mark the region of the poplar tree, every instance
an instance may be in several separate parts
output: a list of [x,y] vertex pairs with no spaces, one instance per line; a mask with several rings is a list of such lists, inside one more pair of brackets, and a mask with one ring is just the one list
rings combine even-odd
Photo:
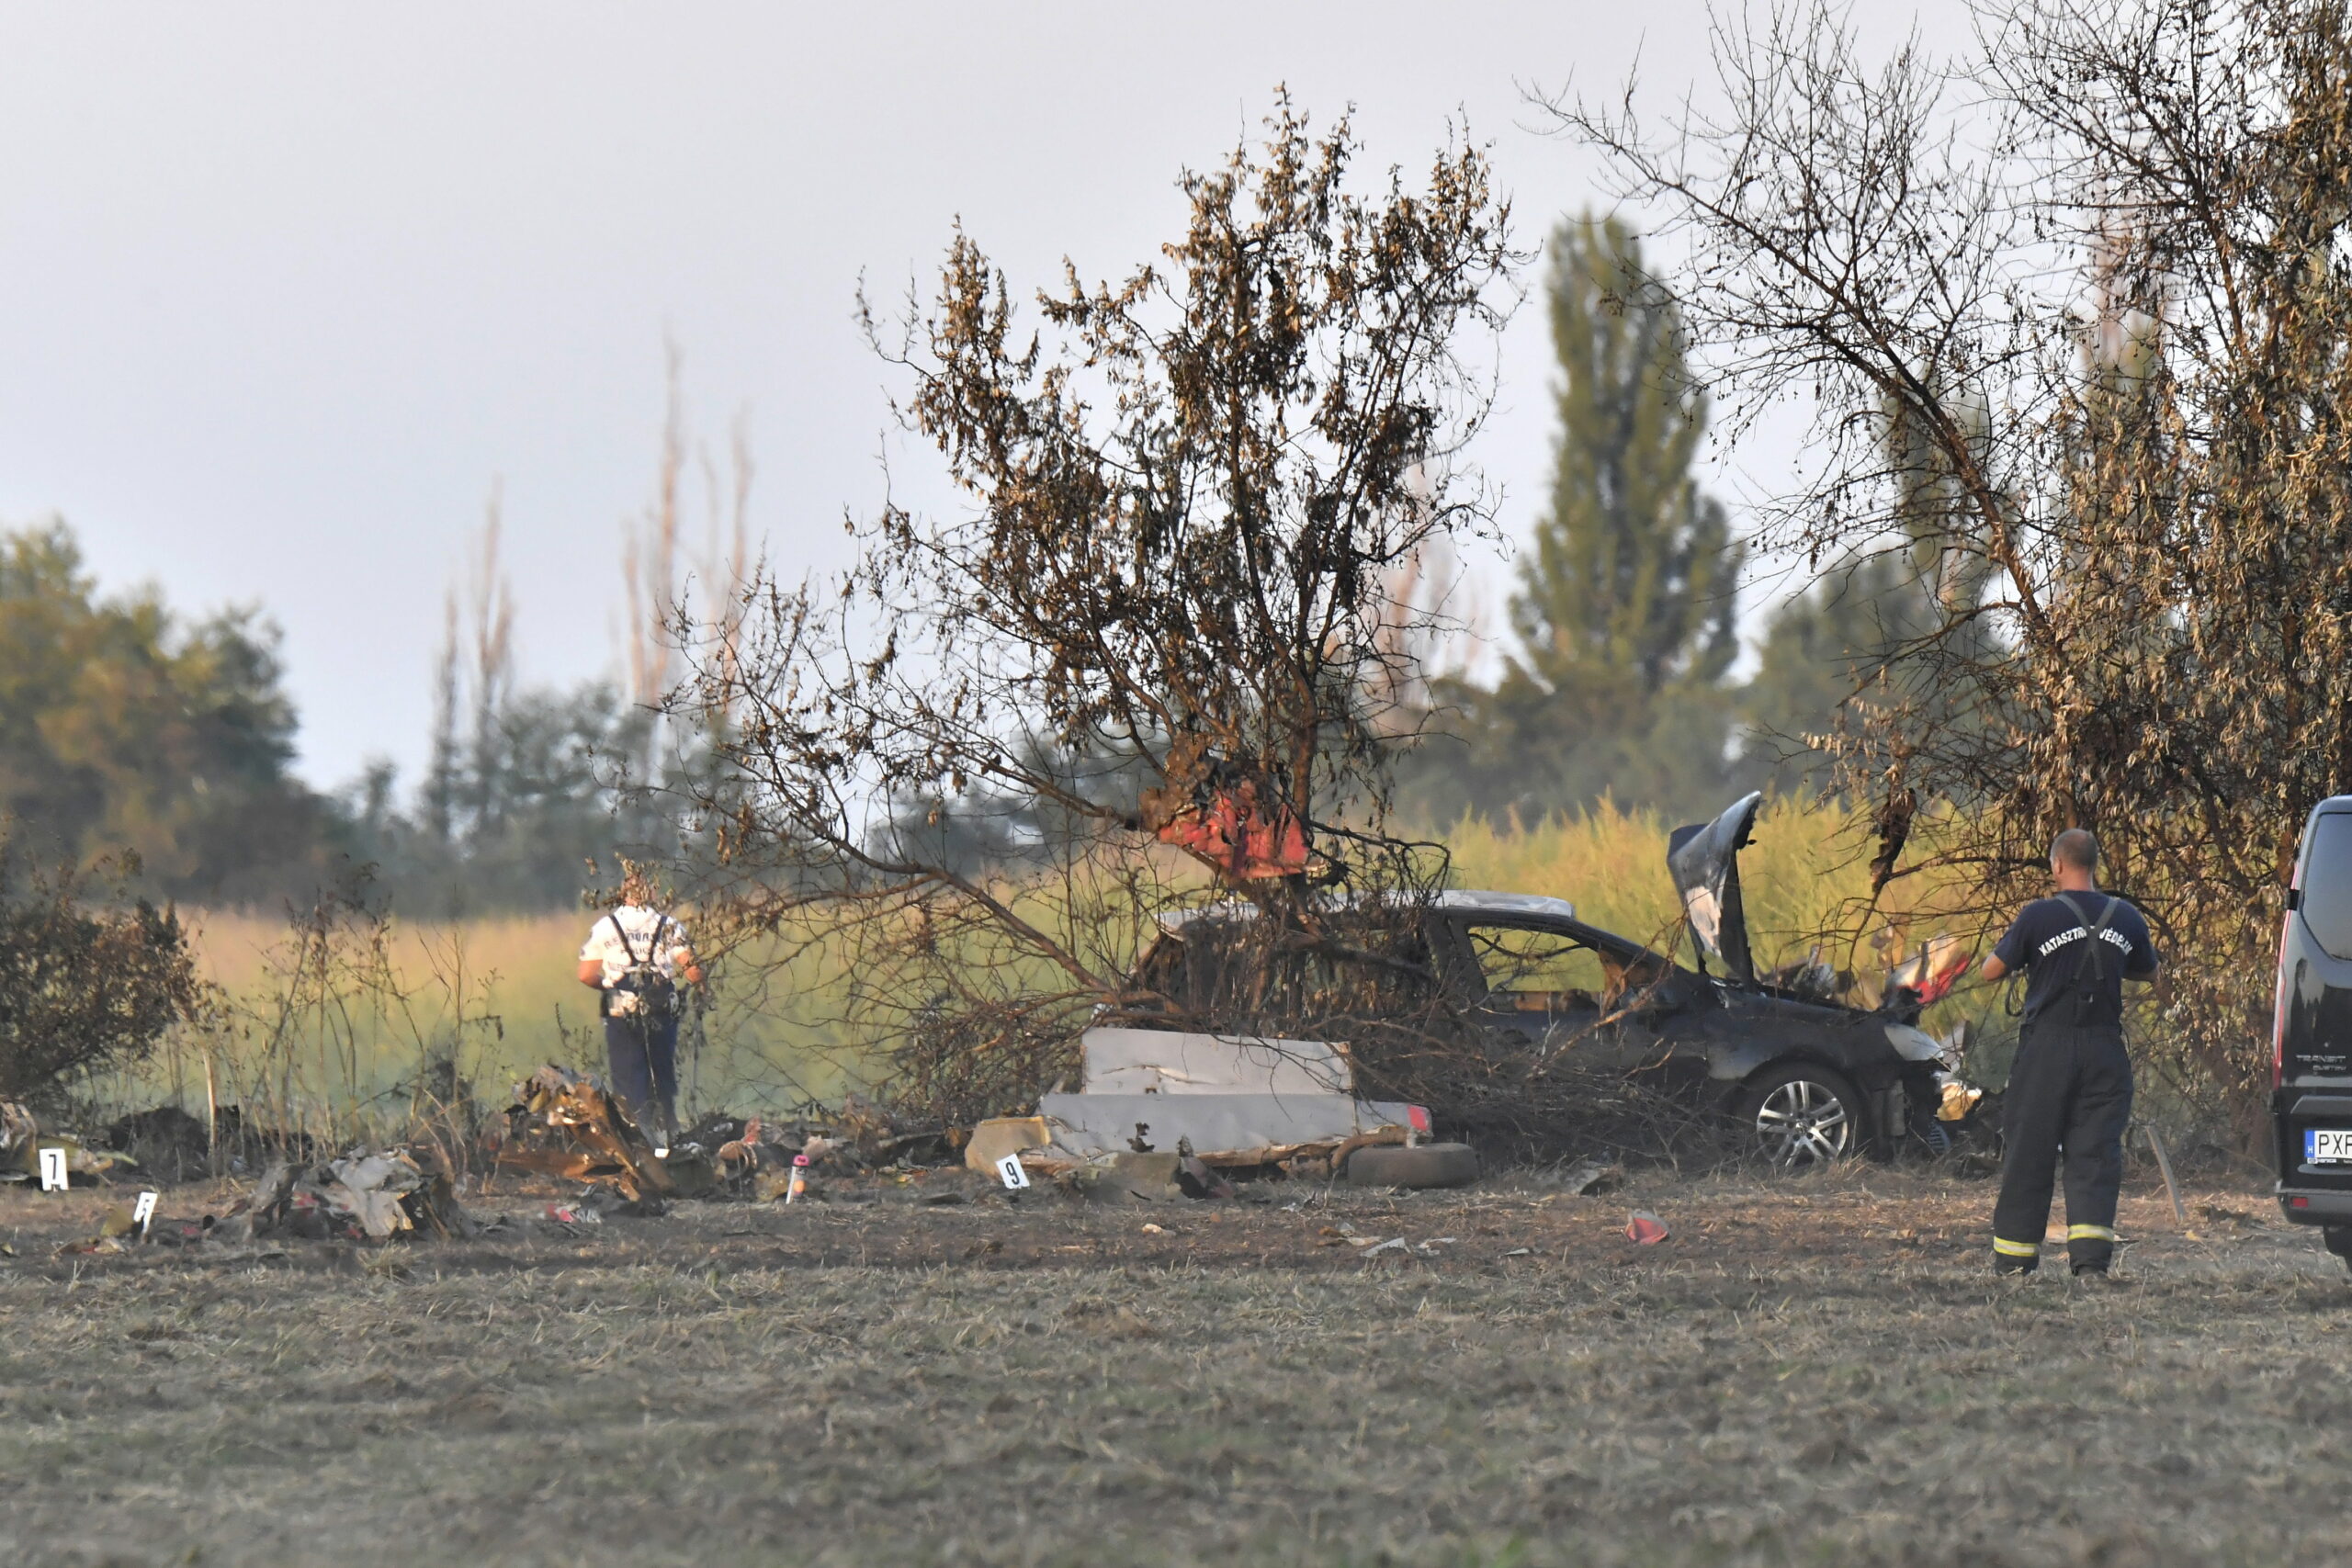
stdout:
[[1615,218],[1563,222],[1552,238],[1546,303],[1560,375],[1555,396],[1558,425],[1549,505],[1522,559],[1510,616],[1521,648],[1493,692],[1456,689],[1473,765],[1453,766],[1437,747],[1416,784],[1441,817],[1467,809],[1529,819],[1592,804],[1603,795],[1683,814],[1706,810],[1732,784],[1725,759],[1733,709],[1724,681],[1737,654],[1736,587],[1745,550],[1733,537],[1724,506],[1702,491],[1692,470],[1708,416],[1706,399],[1689,375],[1682,324],[1673,299],[1644,271],[1638,241]]
[[[1917,420],[1897,401],[1881,407],[1885,479],[1894,498],[1889,527],[1882,536],[1851,546],[1773,609],[1769,618],[1756,674],[1742,694],[1744,723],[1740,747],[1744,783],[1789,790],[1830,788],[1837,783],[1834,757],[1845,736],[1872,722],[1897,665],[1941,660],[1972,662],[1985,657],[1991,635],[1979,609],[1990,579],[1981,552],[1953,547],[1954,531],[1964,532],[1966,499],[1951,462],[1919,429]],[[1962,395],[1951,400],[1973,460],[1989,468],[1988,414],[1981,400]],[[1965,688],[1955,685],[1926,693],[1944,727],[1974,726]]]

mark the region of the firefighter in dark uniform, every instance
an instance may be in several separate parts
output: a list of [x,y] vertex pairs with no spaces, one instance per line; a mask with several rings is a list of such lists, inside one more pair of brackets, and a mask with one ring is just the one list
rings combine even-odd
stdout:
[[2022,1274],[2037,1268],[2063,1147],[2069,1262],[2075,1277],[2107,1278],[2115,1249],[2114,1224],[2122,1170],[2122,1143],[2134,1094],[2121,1024],[2121,981],[2152,979],[2159,966],[2143,918],[2127,900],[2097,890],[2098,842],[2088,831],[2074,828],[2056,837],[2049,858],[2057,893],[2026,905],[1982,966],[1984,979],[1996,981],[2021,969],[2029,976],[2021,1032],[2004,1103],[2005,1162],[1994,1219],[1996,1271]]

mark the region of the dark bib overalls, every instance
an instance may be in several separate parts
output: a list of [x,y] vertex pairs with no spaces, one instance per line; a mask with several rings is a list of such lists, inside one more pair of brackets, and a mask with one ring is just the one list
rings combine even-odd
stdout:
[[[2067,984],[2056,1003],[2024,1023],[2004,1103],[2005,1160],[1994,1222],[1996,1265],[2007,1271],[2027,1271],[2037,1265],[2063,1153],[2069,1260],[2074,1270],[2104,1272],[2112,1261],[2116,1239],[2114,1225],[2122,1173],[2122,1145],[2132,1105],[2133,1083],[2118,1007],[2113,1017],[2095,1016],[2109,1010],[2085,1007],[2079,983]],[[2096,918],[2091,937],[2073,944],[2075,963],[2117,963],[2096,935],[2106,919]]]

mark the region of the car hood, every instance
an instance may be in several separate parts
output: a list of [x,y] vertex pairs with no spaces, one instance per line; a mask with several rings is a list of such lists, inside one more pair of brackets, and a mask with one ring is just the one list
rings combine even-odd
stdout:
[[1668,837],[1668,866],[1702,953],[1702,968],[1712,954],[1733,979],[1753,983],[1755,973],[1740,889],[1736,852],[1749,842],[1749,832],[1762,799],[1761,792],[1750,792],[1711,822],[1676,828]]

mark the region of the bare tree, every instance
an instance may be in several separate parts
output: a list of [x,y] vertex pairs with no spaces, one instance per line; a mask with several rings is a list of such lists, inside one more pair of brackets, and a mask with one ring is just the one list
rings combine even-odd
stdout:
[[[461,641],[461,587],[454,581],[445,593],[443,639],[435,660],[432,750],[422,795],[428,833],[445,846],[476,827],[484,810],[495,807],[497,781],[482,776],[482,762],[498,755],[494,734],[513,691],[513,593],[502,561],[503,486],[494,481],[462,587],[466,638]],[[470,685],[470,744],[461,739],[459,711]],[[466,670],[464,641],[470,641],[470,680]]]
[[488,503],[469,591],[472,649],[472,757],[477,776],[472,781],[471,816],[477,828],[492,827],[506,794],[496,777],[484,775],[504,754],[497,733],[514,694],[512,588],[502,560],[503,486],[494,485]]
[[[682,388],[683,355],[673,342],[665,344],[665,402],[653,500],[643,513],[622,523],[622,566],[625,614],[621,640],[627,700],[655,720],[645,728],[643,754],[616,759],[639,787],[654,787],[691,760],[679,753],[679,733],[659,720],[682,675],[681,650],[686,641],[700,637],[721,663],[733,659],[750,581],[750,497],[754,472],[746,422],[740,414],[732,429],[726,470],[692,434]],[[704,547],[697,553],[685,543],[692,478],[700,475],[707,525]],[[695,716],[702,725],[724,727],[724,712]]]
[[[1429,886],[1437,864],[1386,827],[1388,759],[1406,741],[1389,696],[1411,686],[1396,663],[1434,617],[1404,564],[1489,526],[1487,494],[1460,456],[1488,408],[1489,372],[1470,339],[1493,335],[1511,300],[1508,212],[1480,151],[1449,147],[1417,190],[1394,171],[1371,197],[1350,188],[1355,143],[1345,119],[1318,139],[1284,97],[1263,146],[1180,181],[1191,210],[1185,233],[1121,282],[1086,287],[1073,267],[1025,321],[1004,277],[960,230],[949,246],[934,299],[894,325],[864,310],[876,348],[909,378],[904,423],[937,447],[969,509],[940,519],[892,505],[858,529],[860,561],[835,585],[797,585],[763,572],[728,640],[704,627],[674,709],[736,716],[719,744],[728,782],[708,799],[741,920],[850,944],[867,1018],[902,1023],[910,1008],[947,1022],[956,1063],[1019,1057],[1029,1065],[978,1097],[1034,1095],[1050,1054],[1035,1048],[1078,1008],[1113,994],[1158,915],[1173,905],[1239,893],[1285,931],[1316,930],[1326,890]],[[957,823],[992,829],[997,852],[975,859],[950,852]]]
[[626,604],[623,642],[628,699],[649,708],[658,705],[671,688],[676,660],[667,626],[678,596],[677,570],[682,525],[681,487],[689,456],[684,411],[680,386],[681,355],[674,343],[665,343],[665,407],[653,502],[642,514],[622,523],[622,569]]
[[[1633,103],[1555,102],[1559,123],[1608,153],[1626,197],[1653,207],[1686,255],[1669,279],[1736,417],[1794,398],[1815,410],[1813,472],[1770,516],[1764,542],[1821,560],[1860,550],[1909,550],[1936,582],[1937,624],[1875,661],[1836,739],[1846,784],[1878,799],[1881,881],[1939,861],[1969,868],[1986,912],[2038,887],[2044,848],[2059,827],[2090,826],[2109,851],[2112,878],[2143,901],[2178,963],[2148,1045],[2174,1086],[2245,1118],[2258,1106],[2278,886],[2302,816],[2317,798],[2352,787],[2352,16],[2343,0],[1999,0],[1980,6],[1973,55],[1947,68],[1910,47],[1867,62],[1842,14],[1818,6],[1719,27],[1713,39],[1725,107],[1649,127]],[[1953,807],[1927,836],[1911,828],[1933,801]]]

